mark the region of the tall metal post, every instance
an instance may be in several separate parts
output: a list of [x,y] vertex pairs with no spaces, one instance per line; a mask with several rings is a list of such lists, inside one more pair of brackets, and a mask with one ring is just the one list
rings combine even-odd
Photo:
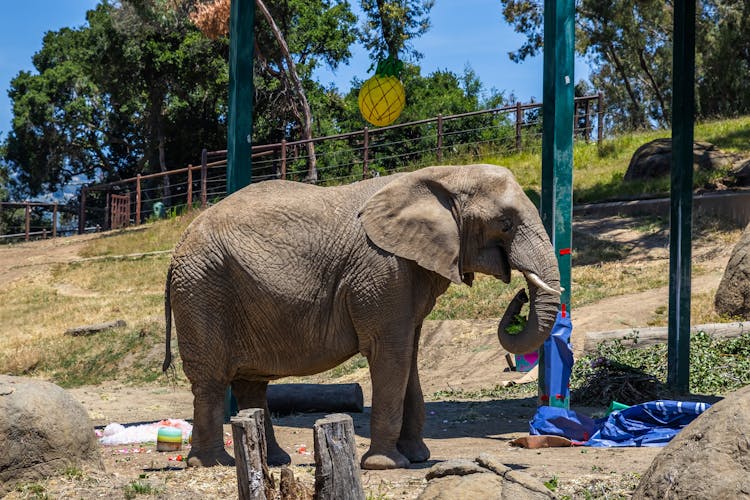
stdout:
[[[253,68],[255,0],[232,0],[230,10],[229,96],[229,105],[227,149],[227,191],[228,195],[250,184],[252,173],[251,148],[253,116]],[[230,415],[236,413],[236,402],[231,394],[231,388],[226,390],[224,414],[225,422],[229,422]]]
[[670,254],[669,316],[668,337],[668,366],[667,381],[670,386],[681,392],[687,392],[689,388],[691,278],[692,204],[694,120],[695,95],[694,91],[695,71],[695,0],[674,2],[673,80],[672,133],[673,150],[671,172]]
[[228,142],[227,155],[227,195],[232,193],[251,183],[252,168],[251,163],[251,139],[253,119],[253,64],[255,0],[233,0],[231,4],[230,17],[229,91]]
[[[544,62],[542,172],[541,216],[558,258],[562,286],[564,291],[561,297],[561,306],[570,312],[571,270],[571,243],[573,140],[574,90],[574,48],[575,0],[545,0],[544,21]],[[545,393],[543,349],[540,349],[539,372],[539,404],[549,404],[549,395]]]

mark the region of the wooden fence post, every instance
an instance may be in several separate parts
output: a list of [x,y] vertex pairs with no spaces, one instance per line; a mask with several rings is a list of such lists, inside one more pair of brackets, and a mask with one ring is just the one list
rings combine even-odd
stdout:
[[238,496],[240,500],[264,500],[268,499],[267,490],[267,484],[272,480],[267,465],[267,450],[264,423],[264,410],[259,408],[240,410],[237,415],[231,418],[237,476]]
[[523,112],[521,103],[518,101],[516,102],[515,121],[515,141],[516,151],[519,152],[521,151],[522,143],[521,133],[523,118]]
[[30,237],[30,206],[28,201],[26,201],[25,204],[25,241],[29,241]]
[[367,179],[369,172],[369,128],[365,126],[364,130],[363,143],[363,171],[362,175],[363,179]]
[[58,209],[58,203],[53,204],[53,209],[52,230],[52,237],[53,239],[57,237],[57,231]]
[[205,208],[207,205],[207,149],[203,148],[201,156],[201,208]]
[[584,103],[584,111],[585,115],[584,122],[584,133],[585,141],[587,144],[590,140],[591,127],[590,114],[590,105],[591,99],[586,99]]
[[282,138],[281,145],[281,179],[284,180],[286,179],[286,171],[287,167],[286,162],[286,140]]
[[111,228],[112,206],[111,207],[112,194],[109,189],[106,194],[105,222],[104,227],[105,230],[110,230]]
[[314,425],[314,446],[316,467],[315,480],[315,496],[316,500],[365,499],[364,493],[361,482],[361,472],[357,460],[352,417],[346,414],[332,414],[316,421]]
[[81,190],[79,208],[79,224],[78,233],[82,235],[85,231],[85,210],[87,191],[87,186],[82,186]]
[[141,221],[141,174],[139,173],[136,178],[136,204],[135,225],[140,225]]
[[437,162],[438,164],[442,163],[442,158],[443,136],[443,115],[438,113],[437,120]]
[[193,182],[192,177],[192,168],[194,167],[189,163],[187,173],[187,206],[186,211],[190,211],[192,208],[192,196],[193,192],[192,185]]
[[603,138],[604,121],[603,116],[604,116],[603,103],[603,93],[599,91],[597,102],[597,142],[598,146],[601,146]]

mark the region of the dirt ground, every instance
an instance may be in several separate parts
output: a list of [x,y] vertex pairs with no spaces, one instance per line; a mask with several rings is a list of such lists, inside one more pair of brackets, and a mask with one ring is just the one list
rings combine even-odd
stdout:
[[[362,472],[362,479],[368,498],[415,499],[425,485],[424,473],[433,463],[452,458],[473,458],[482,452],[491,452],[511,467],[522,469],[545,482],[556,477],[558,494],[579,498],[628,498],[659,448],[563,448],[528,450],[509,446],[510,440],[528,434],[528,421],[536,409],[535,397],[474,401],[441,400],[433,396],[437,391],[491,388],[501,381],[519,378],[522,374],[505,371],[504,353],[498,346],[495,330],[497,320],[427,322],[420,345],[420,376],[427,401],[425,440],[433,455],[428,462],[402,470]],[[50,498],[126,497],[133,492],[149,493],[164,498],[236,498],[236,479],[234,467],[194,469],[170,458],[187,454],[187,448],[175,453],[157,453],[153,444],[101,448],[105,470],[70,474],[38,483]],[[112,422],[127,424],[171,418],[192,418],[192,396],[186,387],[133,387],[111,382],[69,390],[87,409],[94,425],[101,427]],[[667,305],[667,287],[608,299],[574,310],[573,349],[587,332],[645,326],[657,308]],[[603,239],[632,244],[633,248],[626,260],[668,259],[666,235],[663,231],[647,234],[633,229],[637,221],[621,218],[602,220],[576,219],[575,229]],[[324,414],[298,414],[274,419],[278,442],[292,457],[295,475],[312,486],[314,470],[312,426]],[[695,243],[693,256],[709,270],[693,282],[694,293],[715,291],[731,251],[731,245],[706,238]],[[8,282],[45,264],[48,242],[0,248],[0,281]],[[365,396],[365,412],[353,415],[358,451],[361,456],[369,445],[370,384],[364,369],[336,380],[361,383]],[[55,262],[75,259],[81,240],[66,238],[64,254],[55,251]],[[10,494],[8,498],[35,497],[33,484]],[[225,426],[228,450],[233,453],[229,426]],[[588,415],[603,409],[572,407]]]

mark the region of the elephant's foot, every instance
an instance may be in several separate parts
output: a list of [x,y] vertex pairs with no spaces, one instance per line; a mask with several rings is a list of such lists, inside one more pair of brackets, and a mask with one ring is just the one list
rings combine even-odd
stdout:
[[393,450],[388,452],[376,452],[371,449],[362,457],[361,466],[362,469],[377,470],[404,468],[408,468],[410,464],[410,460],[397,450]]
[[416,439],[400,439],[397,444],[397,448],[410,462],[415,463],[424,462],[428,460],[430,456],[430,452],[429,449],[421,438]]
[[194,447],[187,456],[187,465],[191,467],[208,467],[217,465],[230,466],[235,466],[235,459],[223,449],[219,449],[204,451],[196,451]]
[[268,443],[267,452],[267,464],[270,466],[276,466],[287,465],[291,463],[291,459],[290,455],[281,448],[278,444],[274,444]]

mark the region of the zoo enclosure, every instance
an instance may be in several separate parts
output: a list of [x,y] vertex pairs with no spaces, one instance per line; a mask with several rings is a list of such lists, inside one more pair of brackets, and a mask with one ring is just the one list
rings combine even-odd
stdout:
[[[513,105],[479,111],[436,117],[400,124],[309,139],[252,146],[253,182],[277,178],[313,182],[322,185],[342,184],[411,167],[442,163],[448,159],[479,159],[488,154],[503,154],[539,149],[541,145],[541,103],[517,103]],[[132,224],[137,225],[151,218],[163,215],[162,210],[188,210],[195,206],[204,207],[226,196],[227,150],[207,152],[204,148],[199,164],[177,169],[101,184],[83,186],[81,190],[78,222],[79,232],[84,232],[88,221],[93,221],[104,229],[114,229]],[[601,143],[604,131],[603,94],[575,98],[574,129],[575,138]],[[312,142],[315,148],[316,171],[310,172],[311,159],[306,147]]]
[[[8,209],[13,210],[24,209],[23,222],[24,231],[15,233],[0,235],[0,239],[18,239],[22,238],[26,241],[30,240],[32,236],[45,239],[49,236],[56,239],[58,231],[58,217],[59,207],[58,203],[48,203],[24,201],[26,202],[0,202],[0,212]],[[51,223],[48,230],[47,224],[37,222],[39,226],[32,226],[32,210],[41,209],[46,212],[51,212]],[[44,215],[41,217],[34,218],[38,221],[43,219]]]

